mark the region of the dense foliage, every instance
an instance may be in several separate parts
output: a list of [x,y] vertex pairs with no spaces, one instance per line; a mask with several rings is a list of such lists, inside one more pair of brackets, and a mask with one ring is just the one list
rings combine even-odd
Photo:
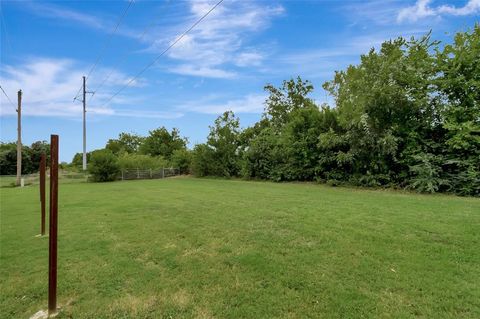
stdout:
[[[45,153],[48,161],[50,152],[50,145],[45,141],[37,141],[30,146],[22,145],[22,174],[29,174],[38,172],[42,152]],[[0,143],[0,175],[16,175],[17,155],[17,143]]]
[[155,130],[149,132],[149,136],[145,138],[139,147],[140,152],[147,155],[154,156],[163,156],[169,160],[175,150],[186,149],[187,140],[181,137],[179,132],[175,127],[170,133],[164,126]]
[[[150,169],[158,169],[166,167],[171,167],[178,168],[182,174],[190,173],[192,157],[191,152],[186,147],[187,139],[180,136],[180,132],[175,128],[169,132],[164,126],[160,128],[150,131],[148,136],[144,137],[136,134],[128,133],[120,133],[117,139],[109,139],[104,149],[94,151],[87,153],[87,157],[88,169],[91,174],[94,181],[103,181],[114,180],[119,174],[120,170],[139,169],[145,170]],[[70,166],[79,169],[82,165],[82,153],[76,153],[72,160]]]
[[118,163],[118,158],[108,149],[101,150],[97,150],[92,152],[90,158],[90,162],[88,166],[88,170],[91,175],[92,180],[96,182],[101,182],[114,181],[118,176],[120,172],[120,167]]
[[147,155],[139,154],[135,154],[123,153],[118,158],[118,164],[121,169],[144,169],[142,170],[151,169],[156,169],[166,167],[168,167],[168,163],[163,157],[159,156],[155,157]]
[[280,181],[322,181],[334,185],[345,183],[364,186],[391,186],[414,189],[421,192],[451,192],[462,195],[480,195],[480,28],[477,24],[472,31],[456,34],[454,43],[441,48],[440,43],[430,39],[430,35],[408,41],[402,38],[384,42],[379,50],[371,49],[369,53],[361,56],[361,62],[335,74],[334,78],[322,86],[334,98],[335,107],[324,105],[319,106],[308,96],[313,90],[312,84],[299,78],[286,81],[278,88],[268,84],[265,88],[269,94],[262,119],[251,127],[240,130],[238,120],[232,112],[227,112],[219,117],[212,126],[206,143],[194,146],[192,168],[195,175],[239,176]]
[[[265,110],[261,119],[249,128],[241,129],[239,120],[231,110],[219,116],[211,127],[206,143],[195,145],[192,151],[187,149],[187,141],[175,128],[170,131],[163,127],[150,131],[148,136],[144,137],[135,134],[123,133],[116,139],[109,140],[104,153],[96,159],[92,155],[89,161],[122,168],[157,168],[167,166],[179,168],[183,174],[191,172],[198,176],[240,177],[278,181],[316,181],[336,185],[342,184],[407,188],[422,192],[449,192],[461,195],[480,196],[480,26],[476,25],[473,30],[457,34],[452,44],[442,46],[439,41],[432,41],[429,34],[419,39],[396,39],[384,42],[379,50],[373,49],[361,57],[359,65],[351,65],[345,70],[336,72],[333,79],[323,84],[323,88],[333,97],[334,105],[317,105],[310,96],[314,89],[313,84],[298,77],[285,82],[279,87],[268,84],[265,88],[269,95],[265,102]],[[76,154],[73,163],[81,165],[81,154]]]

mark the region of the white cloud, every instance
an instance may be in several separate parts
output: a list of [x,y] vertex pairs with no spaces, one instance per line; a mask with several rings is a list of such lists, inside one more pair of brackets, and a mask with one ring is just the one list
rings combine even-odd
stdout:
[[197,66],[189,64],[182,64],[184,65],[177,66],[169,69],[169,71],[175,73],[183,75],[187,75],[204,77],[211,78],[217,78],[230,79],[236,77],[236,73],[217,68],[213,67],[205,66]]
[[[27,116],[72,117],[81,118],[82,108],[80,103],[72,101],[81,84],[81,80],[86,68],[78,65],[75,61],[68,59],[56,59],[34,58],[24,63],[22,67],[15,67],[8,65],[2,65],[2,71],[0,75],[0,83],[11,99],[16,96],[17,90],[21,88],[23,92],[22,115]],[[88,114],[101,115],[146,117],[165,117],[178,116],[178,112],[173,113],[138,110],[134,111],[124,110],[103,105],[115,90],[127,82],[129,78],[122,73],[114,70],[99,68],[96,79],[89,81],[90,89],[99,85],[98,80],[103,79],[106,74],[112,72],[109,81],[105,83],[103,93],[98,94],[93,103],[89,103],[87,110]],[[0,116],[8,116],[16,114],[15,109],[6,99],[2,98],[0,105]],[[124,96],[119,96],[116,103],[126,105],[132,104],[132,100]],[[136,85],[141,85],[145,81],[141,79]]]
[[366,0],[362,1],[347,1],[337,9],[342,14],[351,22],[349,26],[354,28],[358,31],[361,29],[368,29],[372,27],[372,24],[386,26],[391,25],[393,20],[403,4],[402,0],[392,0],[388,1],[384,0]]
[[264,103],[267,97],[267,94],[249,94],[242,98],[230,100],[223,103],[217,102],[206,101],[202,102],[191,103],[185,104],[179,108],[181,109],[193,112],[209,114],[221,114],[226,111],[232,111],[235,113],[256,113],[254,114],[262,113],[264,109]]
[[49,18],[61,19],[66,21],[79,23],[92,28],[99,29],[105,29],[106,27],[103,21],[99,19],[94,16],[86,14],[54,5],[50,4],[38,4],[34,2],[25,2],[24,5],[28,9],[33,13],[37,15]]
[[174,119],[179,118],[184,116],[184,112],[175,112],[153,111],[141,110],[129,109],[123,109],[119,110],[116,110],[113,115],[118,116],[126,117],[141,118],[151,118],[170,119]]
[[[58,20],[62,20],[68,23],[73,24],[71,23],[82,25],[92,29],[99,30],[106,33],[113,32],[117,17],[114,16],[106,18],[84,13],[67,8],[66,7],[52,4],[31,2],[30,1],[26,1],[22,3],[22,7],[28,10],[32,13],[38,16]],[[124,23],[116,30],[116,34],[140,40],[141,37],[136,30],[129,29]]]
[[249,52],[243,52],[239,54],[235,57],[235,64],[240,67],[255,66],[259,66],[264,58],[264,55],[261,53],[256,51],[253,51]]
[[[285,12],[283,7],[268,5],[251,1],[225,1],[220,5],[203,21],[169,51],[168,55],[172,60],[180,62],[181,66],[169,68],[171,72],[196,76],[204,76],[226,78],[232,78],[235,72],[226,69],[230,66],[244,67],[251,66],[258,66],[263,59],[265,54],[258,50],[244,49],[250,34],[264,29],[269,25],[272,18]],[[190,15],[188,19],[170,29],[166,38],[160,34],[166,34],[164,29],[159,35],[147,51],[160,52],[168,45],[172,43],[186,28],[201,17],[213,6],[216,1],[207,0],[189,1]]]
[[395,39],[401,36],[407,38],[414,36],[418,38],[427,33],[429,29],[415,28],[406,29],[402,30],[393,30],[387,29],[362,35],[358,35],[347,38],[341,38],[336,42],[329,42],[327,47],[297,50],[284,53],[273,60],[278,63],[277,67],[270,70],[268,74],[285,74],[286,70],[290,75],[299,75],[305,78],[314,79],[328,80],[332,79],[336,70],[342,70],[347,69],[348,65],[358,63],[362,54],[367,54],[371,48],[380,49],[382,43],[391,39]]
[[458,8],[453,6],[447,5],[443,5],[438,8],[438,12],[441,13],[454,15],[459,16],[471,15],[473,14],[480,13],[480,0],[469,0],[467,4],[465,6],[461,7]]
[[443,15],[451,15],[460,16],[471,15],[475,14],[480,13],[480,0],[469,0],[463,7],[459,7],[448,5],[443,5],[435,7],[431,6],[433,0],[417,0],[416,5],[411,6],[401,9],[397,16],[397,22],[402,22],[407,21],[414,22],[424,18],[431,17],[440,17]]

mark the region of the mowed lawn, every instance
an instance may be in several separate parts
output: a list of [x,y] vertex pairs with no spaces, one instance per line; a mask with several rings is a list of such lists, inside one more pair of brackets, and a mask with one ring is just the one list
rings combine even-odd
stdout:
[[[289,184],[186,178],[99,183],[71,183],[60,185],[58,261],[59,265],[58,302],[62,309],[58,318],[416,318],[480,318],[480,199],[437,195],[429,196],[390,191],[359,190],[308,184]],[[38,185],[21,189],[1,188],[1,225],[0,318],[26,318],[47,306],[48,238],[36,238],[40,226]]]

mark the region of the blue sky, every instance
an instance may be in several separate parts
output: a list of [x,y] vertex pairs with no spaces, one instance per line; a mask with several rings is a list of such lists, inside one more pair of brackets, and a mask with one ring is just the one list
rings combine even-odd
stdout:
[[[160,126],[177,127],[192,145],[205,141],[209,127],[217,115],[230,108],[240,117],[243,128],[260,119],[265,97],[264,84],[280,85],[283,80],[298,76],[311,80],[316,89],[312,97],[319,103],[331,101],[320,86],[332,77],[334,72],[359,61],[359,55],[387,40],[399,36],[420,36],[432,29],[434,38],[450,43],[454,33],[472,28],[480,14],[480,0],[348,1],[320,0],[314,1],[274,0],[242,1],[226,0],[191,32],[128,87],[110,100],[113,95],[154,59],[196,20],[218,1],[177,1],[169,0],[147,1],[138,0],[129,5],[129,1],[7,1],[1,0],[1,60],[0,83],[15,104],[17,89],[23,89],[23,140],[27,145],[37,140],[48,140],[51,133],[60,134],[60,160],[69,162],[75,153],[82,150],[82,103],[72,101],[81,84],[81,76],[87,74],[99,57],[99,62],[88,78],[88,90],[97,92],[87,104],[87,149],[91,150],[103,147],[109,138],[114,138],[121,132],[133,132],[143,135]],[[16,112],[2,92],[0,96],[1,138],[3,142],[16,140]],[[116,33],[112,34],[118,19],[129,8]]]

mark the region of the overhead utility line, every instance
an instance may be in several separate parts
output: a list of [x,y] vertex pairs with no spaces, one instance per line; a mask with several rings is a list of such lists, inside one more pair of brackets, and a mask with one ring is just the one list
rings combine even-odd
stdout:
[[217,7],[225,0],[220,0],[207,12],[193,24],[190,28],[185,31],[171,44],[159,55],[150,63],[147,65],[139,72],[125,85],[109,98],[102,106],[104,106],[107,104],[122,91],[126,88],[132,83],[142,74],[151,67],[165,54],[192,30],[210,14]]
[[[87,81],[89,77],[90,76],[97,66],[103,55],[106,49],[110,43],[114,35],[117,31],[119,27],[126,15],[129,9],[134,2],[134,0],[130,0],[127,6],[120,17],[119,18],[115,26],[113,31],[109,36],[96,59],[96,60],[90,69],[86,77]],[[81,86],[78,91],[74,99],[75,100],[77,99],[79,95],[82,90],[83,86]]]
[[[98,87],[94,90],[92,95],[90,97],[89,102],[94,98],[95,94],[99,91],[112,75],[118,67],[126,61],[131,52],[126,51],[128,52],[125,52],[121,59],[119,59],[117,63],[112,68],[108,74],[102,81]],[[156,24],[155,20],[149,24],[145,27],[144,31],[143,31],[138,39],[139,41],[143,40],[148,31]],[[162,9],[163,10],[168,5],[169,1],[167,1]]]
[[10,103],[15,109],[15,110],[17,109],[14,104],[11,100],[7,94],[4,90],[2,86],[0,86],[0,88],[3,93],[7,98]]

